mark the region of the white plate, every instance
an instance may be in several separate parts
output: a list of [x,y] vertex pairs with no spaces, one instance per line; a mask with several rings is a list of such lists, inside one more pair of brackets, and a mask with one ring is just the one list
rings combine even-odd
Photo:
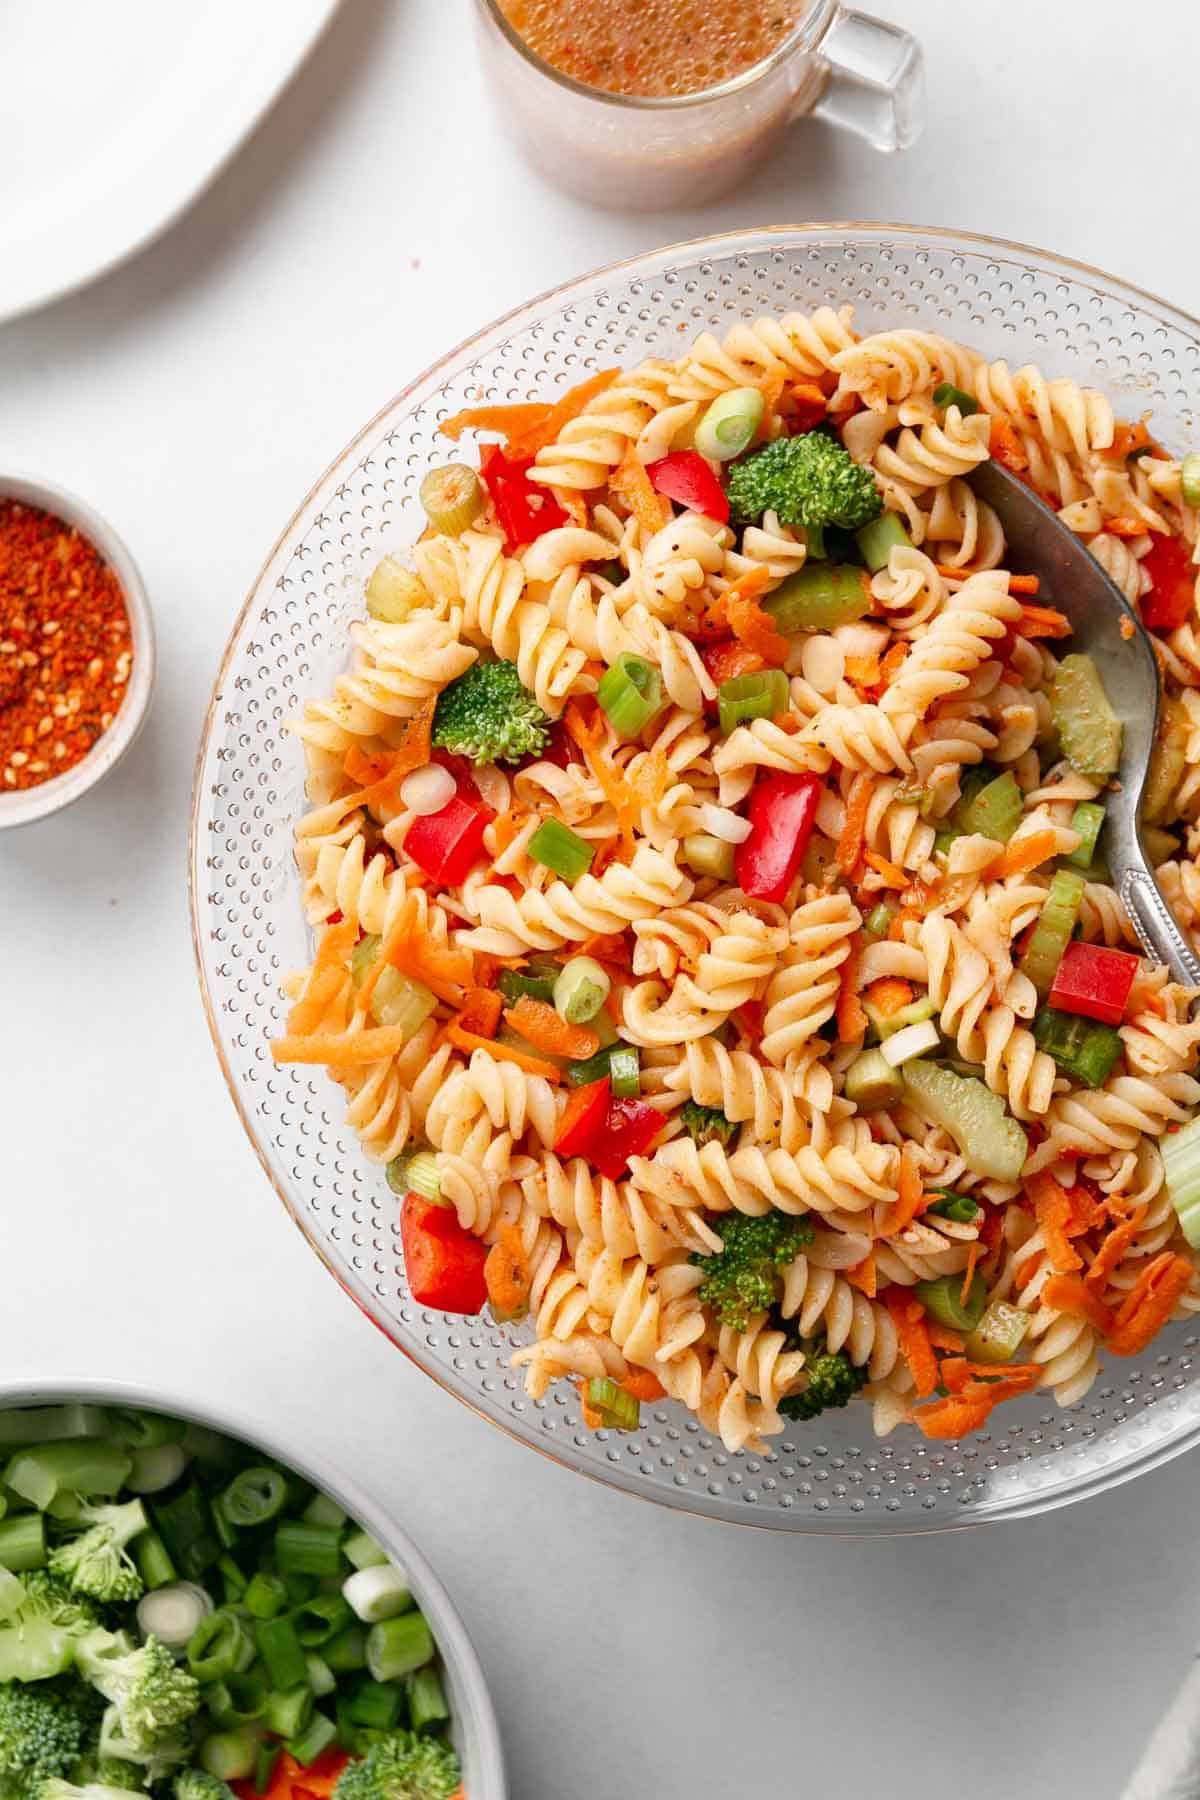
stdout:
[[337,0],[210,0],[199,7],[175,0],[33,0],[0,0],[4,96],[0,111],[0,321],[56,298],[112,267],[170,224],[217,173],[286,84],[336,9]]

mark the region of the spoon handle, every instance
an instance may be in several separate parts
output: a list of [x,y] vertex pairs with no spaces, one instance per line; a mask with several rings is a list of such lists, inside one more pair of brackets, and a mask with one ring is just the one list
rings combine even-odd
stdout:
[[1127,868],[1120,879],[1119,894],[1134,930],[1148,956],[1166,965],[1175,981],[1187,986],[1200,987],[1200,962],[1187,943],[1152,877],[1143,869]]

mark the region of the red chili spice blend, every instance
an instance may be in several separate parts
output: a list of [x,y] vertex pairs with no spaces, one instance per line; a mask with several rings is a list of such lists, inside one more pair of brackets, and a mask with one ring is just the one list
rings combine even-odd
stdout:
[[30,788],[73,767],[110,726],[123,699],[132,666],[132,642],[129,618],[118,579],[89,540],[61,519],[41,509],[0,498],[0,776],[5,789]]

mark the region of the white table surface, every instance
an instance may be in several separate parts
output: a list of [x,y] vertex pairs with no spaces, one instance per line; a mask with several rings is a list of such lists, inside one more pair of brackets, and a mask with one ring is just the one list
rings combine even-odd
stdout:
[[898,1799],[970,1792],[975,1800],[1116,1794],[1200,1629],[1194,1462],[1187,1458],[1107,1497],[1033,1521],[917,1541],[825,1542],[703,1523],[599,1489],[490,1431],[404,1362],[342,1295],[285,1219],[245,1140],[216,1068],[197,995],[184,894],[188,795],[197,734],[218,657],[245,590],[292,508],[356,428],[413,374],[493,315],[574,273],[667,241],[736,225],[856,217],[967,227],[1072,253],[1200,311],[1187,149],[1200,14],[1159,0],[1132,35],[1104,0],[890,0],[879,7],[924,36],[934,117],[919,147],[896,161],[810,125],[739,195],[700,211],[638,218],[587,210],[543,186],[506,147],[489,115],[466,29],[467,0],[347,0],[325,41],[235,163],[170,235],[95,287],[0,331],[0,465],[47,472],[88,497],[122,530],[140,562],[156,609],[162,662],[147,731],[117,776],[58,820],[5,836],[0,853],[4,1041],[0,1376],[83,1374],[157,1383],[214,1403],[228,1394],[335,1460],[395,1507],[447,1579],[485,1660],[506,1740],[514,1800],[887,1792]]

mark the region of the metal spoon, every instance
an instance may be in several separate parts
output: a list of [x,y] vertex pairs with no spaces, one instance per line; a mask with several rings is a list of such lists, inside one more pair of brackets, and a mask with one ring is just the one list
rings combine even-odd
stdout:
[[1106,794],[1105,848],[1111,879],[1146,955],[1167,966],[1176,982],[1200,987],[1200,963],[1176,923],[1152,875],[1139,835],[1139,814],[1157,728],[1160,692],[1157,659],[1147,634],[1119,590],[1078,539],[1027,486],[994,460],[982,464],[969,479],[974,490],[998,514],[1016,567],[1040,576],[1041,596],[1071,619],[1073,649],[1091,655],[1100,671],[1110,703],[1123,725],[1118,787]]

